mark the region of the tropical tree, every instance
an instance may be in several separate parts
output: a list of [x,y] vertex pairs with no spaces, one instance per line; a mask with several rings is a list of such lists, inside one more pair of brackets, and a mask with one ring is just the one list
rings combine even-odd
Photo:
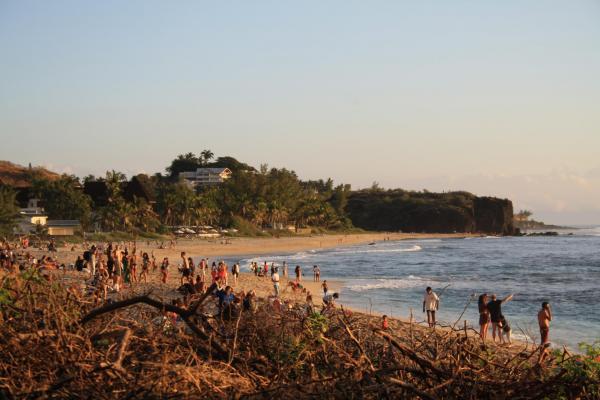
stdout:
[[210,160],[214,158],[214,154],[211,150],[205,149],[207,150],[203,150],[200,154],[199,161],[200,159],[200,164],[204,166],[207,166],[210,161]]
[[133,224],[133,216],[132,218],[133,208],[125,200],[122,195],[122,185],[126,180],[126,176],[120,172],[114,170],[107,171],[104,179],[106,186],[106,205],[97,209],[96,217],[101,226],[107,230],[129,230]]
[[180,172],[193,171],[202,165],[202,159],[196,156],[194,153],[188,152],[189,153],[178,155],[177,158],[172,161],[170,166],[167,167],[166,170],[168,172],[171,179],[176,179],[179,175]]
[[66,219],[79,220],[83,228],[88,227],[91,221],[91,200],[81,189],[80,181],[74,176],[63,175],[58,179],[54,180],[42,179],[38,179],[33,182],[33,191],[43,202],[45,211],[51,219]]

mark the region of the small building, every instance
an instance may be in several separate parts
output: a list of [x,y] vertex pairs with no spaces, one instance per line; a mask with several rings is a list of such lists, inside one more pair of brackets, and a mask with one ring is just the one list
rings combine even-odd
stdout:
[[32,198],[28,200],[27,207],[21,208],[20,213],[21,218],[16,227],[15,233],[20,234],[30,234],[38,232],[38,227],[43,227],[45,232],[50,236],[70,236],[74,235],[76,230],[80,228],[80,222],[77,220],[49,220],[43,207],[39,207],[39,199]]
[[231,170],[227,168],[199,168],[193,171],[180,172],[179,177],[183,179],[187,183],[194,188],[203,187],[222,184],[222,183],[231,178],[232,174]]
[[46,226],[48,231],[48,235],[53,236],[71,236],[75,234],[76,230],[80,229],[80,222],[77,220],[47,220]]
[[45,226],[47,222],[48,216],[45,214],[44,209],[38,206],[38,199],[33,198],[28,200],[26,207],[20,209],[20,219],[18,222],[16,229],[16,233],[23,234],[27,234],[35,232],[37,225]]

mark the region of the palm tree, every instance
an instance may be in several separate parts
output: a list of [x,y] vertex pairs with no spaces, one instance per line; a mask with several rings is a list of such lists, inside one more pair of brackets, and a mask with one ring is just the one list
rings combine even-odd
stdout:
[[205,149],[207,150],[203,150],[200,154],[200,160],[202,165],[207,165],[210,160],[214,158],[214,154],[211,150]]

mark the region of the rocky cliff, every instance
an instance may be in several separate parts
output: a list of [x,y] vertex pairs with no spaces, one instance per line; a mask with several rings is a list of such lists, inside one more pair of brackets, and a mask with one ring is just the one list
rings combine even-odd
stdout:
[[364,190],[354,192],[350,195],[346,210],[353,224],[358,227],[369,230],[440,233],[463,232],[467,233],[476,232],[491,234],[511,235],[515,233],[513,222],[513,209],[511,200],[488,197],[479,197],[467,192],[436,193],[426,192],[412,192],[396,189],[398,190]]

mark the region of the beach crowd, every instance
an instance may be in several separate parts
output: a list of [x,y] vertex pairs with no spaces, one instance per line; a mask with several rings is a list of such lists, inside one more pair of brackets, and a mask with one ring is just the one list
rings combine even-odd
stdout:
[[[168,285],[170,275],[177,274],[178,278],[177,298],[171,300],[173,304],[185,308],[196,297],[202,295],[210,288],[214,288],[215,305],[220,315],[230,318],[238,313],[240,308],[250,312],[257,309],[257,295],[255,290],[233,292],[240,277],[240,265],[237,261],[230,266],[223,260],[209,262],[209,258],[201,258],[197,263],[183,250],[175,261],[168,258],[157,259],[153,251],[140,251],[136,242],[84,244],[82,249],[72,246],[71,251],[77,254],[72,264],[59,263],[54,255],[57,250],[56,242],[50,241],[37,248],[48,252],[37,259],[30,250],[29,239],[23,238],[15,242],[0,241],[0,269],[11,272],[23,271],[32,266],[45,274],[46,278],[50,279],[49,271],[77,271],[87,278],[86,290],[97,302],[111,302],[111,293],[118,293],[139,284],[148,284],[151,275],[158,276],[158,281],[164,285]],[[276,312],[293,308],[299,296],[304,299],[303,309],[308,313],[314,312],[313,294],[303,284],[304,273],[302,266],[296,265],[293,270],[293,277],[289,277],[288,264],[284,261],[280,266],[265,261],[261,264],[253,260],[250,264],[250,271],[258,280],[268,280],[272,286],[272,293],[267,299]],[[495,294],[482,293],[478,298],[479,324],[479,335],[486,344],[490,323],[493,343],[511,344],[511,327],[502,312],[502,306],[514,298],[512,294],[501,299]],[[541,339],[540,363],[547,356],[550,343],[549,335],[552,312],[549,302],[543,302],[537,316]],[[440,306],[440,298],[431,287],[426,287],[421,308],[427,316],[427,323],[430,328],[436,328],[436,314]],[[334,308],[340,293],[331,293],[327,281],[321,282],[321,267],[315,264],[312,268],[313,282],[319,282],[323,292],[321,313]],[[285,288],[295,295],[295,301],[281,299],[281,278],[286,278],[287,284]],[[381,329],[389,329],[388,317],[383,315]],[[168,247],[173,248],[176,244],[172,242]],[[163,243],[157,248],[163,248]]]

